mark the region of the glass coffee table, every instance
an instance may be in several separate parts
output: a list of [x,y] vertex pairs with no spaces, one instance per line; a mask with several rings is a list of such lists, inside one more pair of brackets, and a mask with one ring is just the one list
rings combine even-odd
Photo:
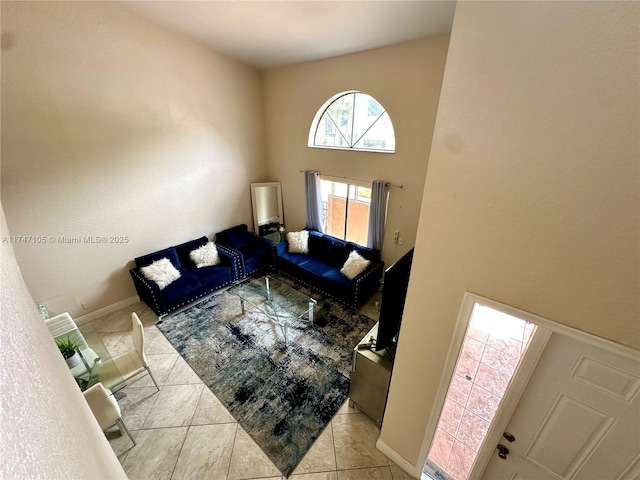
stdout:
[[287,327],[296,321],[300,321],[313,325],[316,300],[291,287],[287,284],[272,277],[267,276],[249,280],[241,285],[237,293],[241,303],[243,314],[247,305],[263,314],[280,327],[283,333],[285,346],[287,342]]

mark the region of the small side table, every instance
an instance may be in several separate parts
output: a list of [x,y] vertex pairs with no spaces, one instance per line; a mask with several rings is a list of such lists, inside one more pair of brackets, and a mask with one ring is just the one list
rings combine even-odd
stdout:
[[278,243],[284,240],[285,237],[284,232],[278,232],[280,231],[276,232],[273,232],[266,235],[263,237],[275,242],[273,243]]

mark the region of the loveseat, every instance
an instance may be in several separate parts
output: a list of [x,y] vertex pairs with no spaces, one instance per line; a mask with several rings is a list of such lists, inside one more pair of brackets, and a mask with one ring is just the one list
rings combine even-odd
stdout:
[[[130,270],[134,285],[139,296],[159,317],[186,305],[212,292],[232,283],[240,278],[240,259],[237,254],[220,245],[216,245],[220,263],[210,266],[197,267],[190,255],[193,251],[208,244],[209,240],[204,236],[197,239],[143,256],[135,258],[135,267]],[[179,277],[162,288],[162,282],[158,283],[146,277],[144,267],[148,267],[155,262],[166,258],[179,273]]]
[[[292,252],[288,241],[281,242],[276,245],[275,267],[279,272],[312,289],[327,295],[354,309],[360,306],[378,290],[382,276],[384,264],[381,260],[379,250],[370,249],[314,230],[306,230],[308,234],[307,253],[300,253]],[[355,252],[370,262],[363,271],[351,279],[341,272],[351,252]]]

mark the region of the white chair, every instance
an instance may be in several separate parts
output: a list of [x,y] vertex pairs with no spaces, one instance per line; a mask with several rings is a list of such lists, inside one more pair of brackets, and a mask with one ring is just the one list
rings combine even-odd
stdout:
[[144,350],[144,330],[141,322],[136,313],[132,311],[132,327],[133,325],[132,337],[134,349],[126,353],[113,358],[113,361],[125,381],[137,375],[146,371],[150,376],[158,391],[159,391],[158,385],[150,370],[149,365]]
[[121,432],[125,432],[129,437],[135,447],[136,443],[134,438],[126,426],[122,419],[121,410],[117,401],[103,385],[99,382],[89,388],[83,392],[85,398],[100,427],[103,431],[113,425],[117,424]]

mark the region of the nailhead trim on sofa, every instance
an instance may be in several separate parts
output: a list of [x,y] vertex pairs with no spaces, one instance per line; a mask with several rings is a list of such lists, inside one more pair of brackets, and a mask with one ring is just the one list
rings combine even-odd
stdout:
[[164,317],[167,314],[185,306],[194,303],[201,298],[212,293],[232,284],[236,283],[236,280],[232,280],[221,285],[215,288],[210,289],[204,292],[190,300],[182,303],[171,308],[167,309],[161,309],[159,304],[158,304],[156,296],[148,282],[146,278],[140,275],[135,271],[131,272],[140,280],[142,284],[148,288],[155,305],[157,311],[161,313],[157,316],[160,318]]
[[[278,273],[279,273],[304,286],[312,290],[318,291],[355,311],[359,305],[359,297],[358,299],[359,290],[356,288],[353,302],[348,302],[320,288],[316,285],[312,285],[306,282],[301,280],[289,273],[278,269]],[[384,265],[380,264],[372,269],[361,277],[356,283],[359,283],[369,276],[375,273],[377,269],[382,269]]]

